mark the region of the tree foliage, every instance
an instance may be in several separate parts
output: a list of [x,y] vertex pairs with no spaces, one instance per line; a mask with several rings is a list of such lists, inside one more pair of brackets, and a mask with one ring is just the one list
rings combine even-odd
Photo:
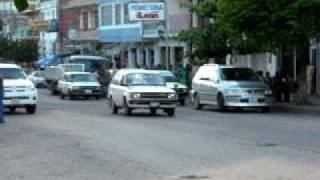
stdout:
[[38,46],[36,42],[31,41],[27,40],[21,41],[13,41],[9,40],[6,38],[1,37],[0,40],[0,57],[6,58],[7,59],[12,60],[19,64],[24,63],[30,64],[38,59]]
[[28,1],[26,0],[14,0],[14,3],[18,11],[22,11],[27,9],[29,6]]
[[304,47],[308,46],[309,40],[317,35],[320,31],[320,0],[227,0],[217,0],[215,1],[205,0],[193,6],[189,6],[190,10],[199,16],[204,19],[211,19],[211,23],[204,27],[184,31],[179,34],[179,39],[193,43],[194,52],[193,55],[202,58],[211,58],[224,56],[232,50],[236,50],[239,54],[246,54],[255,52],[278,51],[282,46],[294,48]]

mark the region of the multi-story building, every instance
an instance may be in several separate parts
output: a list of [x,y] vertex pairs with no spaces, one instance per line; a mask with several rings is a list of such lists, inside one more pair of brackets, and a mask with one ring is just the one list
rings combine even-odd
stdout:
[[98,39],[98,30],[97,32],[98,24],[98,6],[96,0],[62,0],[61,15],[62,22],[61,25],[61,33],[63,37],[63,45],[65,50],[70,49],[76,49],[80,50],[84,54],[93,54],[91,55],[97,54],[96,50]]
[[40,58],[46,58],[55,55],[59,54],[58,50],[58,32],[55,30],[50,30],[52,24],[57,24],[58,22],[58,13],[57,0],[40,0],[39,12],[39,16],[37,21],[36,21],[32,24],[33,28],[38,30],[39,32],[40,30],[39,49],[39,54]]
[[98,40],[103,43],[102,50],[105,56],[110,56],[114,59],[115,63],[130,67],[143,67],[148,68],[159,67],[169,69],[177,65],[185,63],[184,60],[187,53],[187,44],[179,41],[175,40],[176,35],[181,31],[192,27],[191,14],[187,8],[181,8],[182,4],[188,2],[184,0],[112,0],[98,0],[99,8],[99,36]]

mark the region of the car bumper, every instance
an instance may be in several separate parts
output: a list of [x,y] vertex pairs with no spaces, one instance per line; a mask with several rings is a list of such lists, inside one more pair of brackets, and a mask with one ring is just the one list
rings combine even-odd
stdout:
[[128,102],[128,106],[131,108],[140,109],[147,109],[154,108],[158,109],[175,108],[176,106],[176,100],[131,100]]
[[103,94],[104,93],[100,90],[93,90],[89,91],[81,90],[72,90],[70,93],[70,95],[77,96],[102,96]]
[[3,101],[5,107],[22,107],[28,105],[33,105],[37,104],[38,98],[38,96],[36,92],[29,94],[24,93],[18,94],[6,94]]
[[272,105],[272,98],[268,96],[250,97],[234,97],[229,96],[225,97],[225,106],[230,107],[268,107]]

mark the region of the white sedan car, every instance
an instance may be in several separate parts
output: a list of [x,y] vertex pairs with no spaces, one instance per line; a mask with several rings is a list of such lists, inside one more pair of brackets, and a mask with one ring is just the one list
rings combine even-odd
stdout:
[[70,73],[65,73],[64,78],[58,82],[58,91],[60,92],[61,98],[62,99],[69,95],[70,99],[74,99],[77,97],[84,97],[88,98],[90,97],[94,97],[98,100],[102,95],[102,91],[101,86],[97,79],[96,75],[86,72],[68,72]]
[[40,71],[35,71],[31,73],[28,77],[28,79],[32,81],[36,87],[46,87],[46,83],[44,74]]
[[177,99],[177,95],[175,91],[165,86],[165,82],[163,78],[157,73],[151,71],[143,70],[120,70],[115,74],[109,87],[109,94],[108,94],[110,105],[114,114],[118,114],[118,109],[123,108],[126,115],[131,115],[134,109],[149,109],[152,114],[156,114],[158,109],[161,109],[169,115],[167,116],[175,116],[175,111]]

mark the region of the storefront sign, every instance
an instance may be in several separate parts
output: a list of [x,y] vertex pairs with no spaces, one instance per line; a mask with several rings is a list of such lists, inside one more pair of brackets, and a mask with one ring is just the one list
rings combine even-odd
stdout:
[[165,18],[165,7],[164,3],[130,3],[128,7],[130,21],[143,21],[164,20]]
[[47,21],[36,21],[31,24],[31,29],[33,30],[37,30],[41,31],[42,30],[46,30],[44,31],[48,30],[49,24],[49,22]]

